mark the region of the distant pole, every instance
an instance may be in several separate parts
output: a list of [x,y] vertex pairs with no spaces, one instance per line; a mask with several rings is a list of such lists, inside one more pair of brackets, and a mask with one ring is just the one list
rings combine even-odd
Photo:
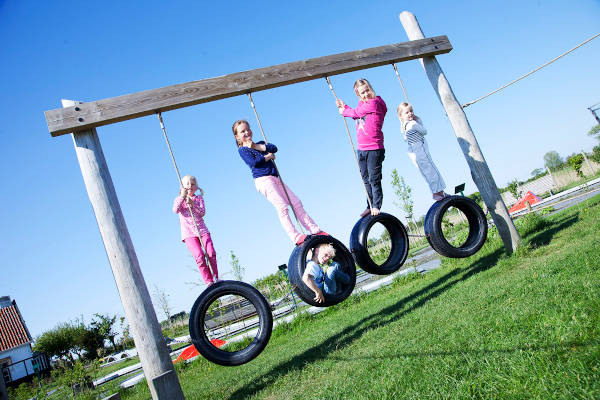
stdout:
[[552,180],[554,186],[557,187],[558,187],[553,175],[551,172],[551,171],[547,165],[546,167],[545,167]]
[[[472,178],[480,192],[483,200],[491,215],[506,249],[510,253],[514,252],[520,243],[521,239],[508,212],[475,137],[461,105],[457,100],[444,74],[435,57],[431,56],[419,59],[434,89],[446,112],[470,169]],[[410,40],[416,40],[425,38],[416,18],[412,13],[405,11],[400,14],[400,20]]]
[[[125,312],[128,321],[129,321],[144,373],[153,399],[184,399],[182,391],[159,324],[139,264],[118,200],[96,130],[92,129],[72,134],[75,149],[85,184],[95,215]],[[63,107],[77,106],[78,102],[67,100],[62,100]]]

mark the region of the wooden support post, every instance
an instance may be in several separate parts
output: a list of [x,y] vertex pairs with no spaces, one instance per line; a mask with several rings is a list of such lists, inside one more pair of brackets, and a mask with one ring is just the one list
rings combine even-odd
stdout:
[[[96,130],[92,129],[87,131],[72,134],[75,149],[86,187],[95,215],[125,312],[127,319],[130,324],[134,340],[149,387],[153,399],[159,399],[155,386],[151,384],[156,377],[163,376],[168,372],[168,382],[162,382],[167,391],[161,388],[160,393],[170,393],[161,399],[185,399],[180,386],[159,324],[139,264],[118,200]],[[72,107],[79,103],[63,99],[63,107]]]
[[[470,169],[473,180],[480,192],[483,200],[491,215],[506,248],[509,253],[515,251],[521,240],[497,187],[464,112],[460,104],[457,100],[442,70],[434,56],[428,56],[420,59],[420,60],[433,87],[446,112]],[[409,12],[405,11],[400,14],[400,20],[410,40],[424,39],[424,35],[415,16]]]

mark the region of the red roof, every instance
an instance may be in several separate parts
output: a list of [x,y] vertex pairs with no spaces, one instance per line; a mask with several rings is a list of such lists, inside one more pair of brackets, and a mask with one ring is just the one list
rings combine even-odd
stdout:
[[24,323],[22,320],[16,305],[12,305],[4,308],[0,308],[0,351],[4,351],[31,342],[31,338],[30,338]]
[[519,210],[524,209],[526,206],[526,202],[529,202],[530,206],[541,201],[541,198],[537,196],[530,191],[528,191],[522,198],[509,209],[509,213],[515,212]]

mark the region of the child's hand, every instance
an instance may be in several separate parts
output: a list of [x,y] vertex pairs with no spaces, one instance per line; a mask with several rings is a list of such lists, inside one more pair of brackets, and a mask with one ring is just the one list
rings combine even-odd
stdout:
[[265,161],[267,161],[274,160],[275,158],[275,154],[271,153],[266,153],[264,157],[265,157]]
[[180,192],[180,196],[184,198],[185,199],[187,195],[187,189],[186,189],[183,187],[181,187]]
[[314,300],[318,303],[323,303],[324,301],[324,296],[322,291],[320,290],[319,289],[316,293]]

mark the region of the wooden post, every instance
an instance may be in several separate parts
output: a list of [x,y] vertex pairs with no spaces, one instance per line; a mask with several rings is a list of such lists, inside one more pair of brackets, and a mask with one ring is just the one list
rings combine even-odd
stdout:
[[[86,187],[95,215],[125,312],[130,325],[145,376],[153,399],[184,399],[182,391],[159,324],[139,264],[118,200],[96,130],[93,129],[72,134],[75,149]],[[160,376],[170,378],[160,380],[161,388],[156,389],[153,379]],[[64,107],[76,106],[78,102],[63,99],[62,103]],[[158,397],[158,393],[168,393],[168,395]]]
[[[470,169],[473,180],[480,192],[483,200],[491,215],[506,248],[509,253],[515,251],[521,240],[512,220],[504,203],[486,162],[476,140],[475,136],[460,104],[457,100],[442,70],[434,56],[430,56],[419,59],[434,89],[446,112]],[[400,20],[410,40],[424,39],[424,35],[415,16],[409,12],[405,11],[400,14]]]

